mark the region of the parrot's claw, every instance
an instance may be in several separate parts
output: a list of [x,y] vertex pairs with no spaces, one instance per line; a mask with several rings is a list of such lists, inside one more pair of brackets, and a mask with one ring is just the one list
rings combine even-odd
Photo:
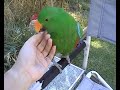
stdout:
[[29,89],[30,90],[42,90],[42,88],[43,80],[41,83],[38,81],[36,82],[34,82]]
[[59,58],[62,58],[62,54],[61,53],[57,53],[55,56]]
[[66,61],[67,59],[69,66],[71,62],[70,61],[69,54],[66,58]]
[[[58,61],[62,58],[59,58],[56,56],[54,56],[53,62],[53,66],[56,66],[59,70],[61,74],[62,72],[62,68],[61,70],[62,66],[63,65],[58,64],[56,61]],[[56,60],[56,59],[57,59],[58,60]]]

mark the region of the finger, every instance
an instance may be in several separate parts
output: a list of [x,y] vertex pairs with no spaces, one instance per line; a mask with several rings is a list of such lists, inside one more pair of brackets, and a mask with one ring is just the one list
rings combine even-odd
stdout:
[[44,35],[48,34],[48,32],[46,31],[40,31],[44,33]]
[[43,36],[43,32],[41,32],[37,34],[32,36],[32,37],[28,39],[26,43],[31,43],[29,44],[33,45],[37,46],[41,41]]
[[56,51],[56,46],[53,46],[48,56],[47,57],[47,62],[50,63],[53,58],[54,55]]
[[46,57],[50,51],[50,50],[52,46],[52,39],[48,39],[47,45],[45,47],[42,53],[43,53],[44,57]]
[[42,52],[46,45],[47,41],[50,37],[50,34],[46,34],[39,45],[38,46],[38,50],[39,48],[40,52]]

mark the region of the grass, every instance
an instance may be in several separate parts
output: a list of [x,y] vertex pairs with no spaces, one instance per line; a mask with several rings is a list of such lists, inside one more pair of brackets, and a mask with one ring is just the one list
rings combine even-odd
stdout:
[[[114,90],[116,90],[116,46],[110,43],[94,38],[93,39],[92,37],[90,50],[89,57],[87,71],[88,72],[94,70],[98,72],[105,80]],[[80,67],[82,67],[83,53],[82,51],[74,60],[73,63],[74,64]]]
[[[34,34],[31,28],[29,28],[30,18],[35,12],[39,12],[43,6],[44,7],[46,5],[51,5],[51,0],[5,0],[4,3],[4,72],[5,72],[12,67],[12,66],[15,62],[19,51],[22,46],[27,39]],[[115,61],[116,55],[116,46],[98,39],[94,38],[92,38],[90,52],[88,64],[87,72],[94,70],[98,72],[107,82],[114,90],[116,89],[116,65]],[[61,7],[61,3],[62,3],[62,7],[72,15],[76,20],[77,21],[79,21],[82,27],[83,28],[87,26],[88,17],[89,11],[89,0],[53,0],[54,2],[54,6]],[[82,62],[83,58],[83,52],[81,52],[75,59],[73,63],[78,66],[81,67]]]

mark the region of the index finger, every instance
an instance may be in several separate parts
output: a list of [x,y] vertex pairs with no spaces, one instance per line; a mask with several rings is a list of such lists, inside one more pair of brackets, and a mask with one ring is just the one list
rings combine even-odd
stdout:
[[29,42],[31,44],[36,46],[42,41],[44,34],[44,32],[41,32],[37,34],[32,36],[32,37],[28,39],[27,44]]

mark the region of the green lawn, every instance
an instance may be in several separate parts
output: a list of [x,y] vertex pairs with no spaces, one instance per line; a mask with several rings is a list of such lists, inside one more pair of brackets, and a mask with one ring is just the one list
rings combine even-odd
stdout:
[[[89,57],[87,71],[88,72],[92,70],[94,70],[98,72],[105,80],[114,90],[116,90],[116,46],[110,43],[94,38],[93,39],[92,37],[90,50]],[[82,52],[74,59],[73,64],[74,64],[80,67],[82,66],[83,56],[83,52]]]

